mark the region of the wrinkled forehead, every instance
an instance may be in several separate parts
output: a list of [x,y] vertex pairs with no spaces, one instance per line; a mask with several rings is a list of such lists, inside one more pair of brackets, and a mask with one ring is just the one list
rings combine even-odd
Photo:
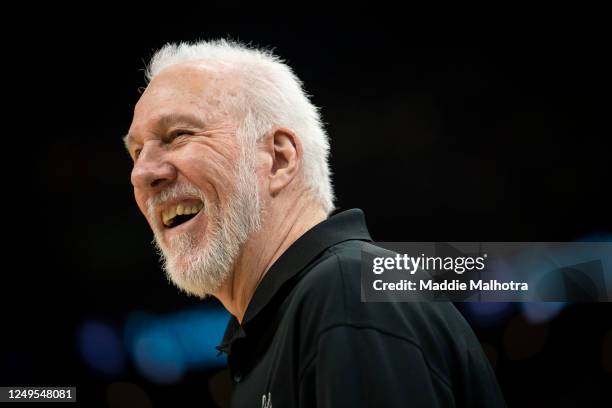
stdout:
[[234,93],[236,80],[226,71],[216,70],[199,63],[185,63],[175,65],[164,69],[151,80],[135,107],[134,112],[133,124],[146,122],[148,119],[156,117],[162,112],[175,112],[179,113],[190,112],[202,115],[203,120],[218,118],[229,115],[227,104],[223,103],[225,98]]

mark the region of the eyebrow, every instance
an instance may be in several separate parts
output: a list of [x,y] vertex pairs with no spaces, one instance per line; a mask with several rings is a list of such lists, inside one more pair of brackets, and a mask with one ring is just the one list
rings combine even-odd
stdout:
[[132,136],[128,133],[122,137],[122,140],[124,144],[126,151],[127,149],[129,154],[129,146],[131,142]]
[[[170,113],[161,115],[153,120],[153,126],[155,127],[168,129],[173,126],[194,126],[205,127],[205,121],[199,116],[188,113]],[[128,133],[122,137],[126,149],[129,151],[129,147],[132,142],[133,136],[129,133]]]

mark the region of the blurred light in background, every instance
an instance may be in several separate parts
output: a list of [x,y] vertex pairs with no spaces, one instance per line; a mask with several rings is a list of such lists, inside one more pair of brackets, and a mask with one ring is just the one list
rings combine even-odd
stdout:
[[110,375],[116,375],[121,373],[125,367],[125,357],[120,337],[110,325],[97,321],[87,321],[81,325],[77,333],[77,342],[78,348],[86,363],[93,369],[101,374]]
[[601,231],[597,232],[593,232],[575,241],[578,242],[612,242],[612,235],[610,232],[606,231]]
[[513,309],[511,302],[465,302],[463,309],[467,319],[472,323],[482,326],[491,326],[503,322],[503,319],[511,313]]
[[178,382],[186,372],[193,368],[207,368],[224,367],[226,363],[226,358],[219,355],[215,347],[220,343],[229,318],[229,313],[222,308],[204,307],[161,316],[139,312],[131,313],[126,322],[124,336],[127,348],[136,367],[148,380],[160,384],[169,384]]
[[523,316],[529,323],[535,324],[547,322],[556,317],[566,306],[566,302],[525,302],[520,304]]
[[141,333],[136,339],[131,349],[135,365],[144,376],[151,381],[160,384],[169,384],[178,382],[183,376],[187,369],[184,355],[179,344],[171,333],[170,333],[155,328]]

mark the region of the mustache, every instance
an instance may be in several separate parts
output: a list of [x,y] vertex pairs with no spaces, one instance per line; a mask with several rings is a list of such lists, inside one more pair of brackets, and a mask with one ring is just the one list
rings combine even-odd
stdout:
[[187,197],[198,198],[205,204],[206,204],[205,198],[202,192],[192,184],[186,183],[182,183],[180,184],[175,184],[156,194],[150,197],[149,198],[146,203],[149,216],[154,220],[155,208],[158,206],[170,200]]

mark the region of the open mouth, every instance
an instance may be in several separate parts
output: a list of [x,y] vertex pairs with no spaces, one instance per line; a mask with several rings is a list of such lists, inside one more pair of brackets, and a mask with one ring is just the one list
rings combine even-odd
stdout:
[[203,202],[196,200],[188,200],[170,206],[163,210],[161,214],[162,221],[165,227],[171,229],[187,222],[196,216],[201,211],[204,206]]

